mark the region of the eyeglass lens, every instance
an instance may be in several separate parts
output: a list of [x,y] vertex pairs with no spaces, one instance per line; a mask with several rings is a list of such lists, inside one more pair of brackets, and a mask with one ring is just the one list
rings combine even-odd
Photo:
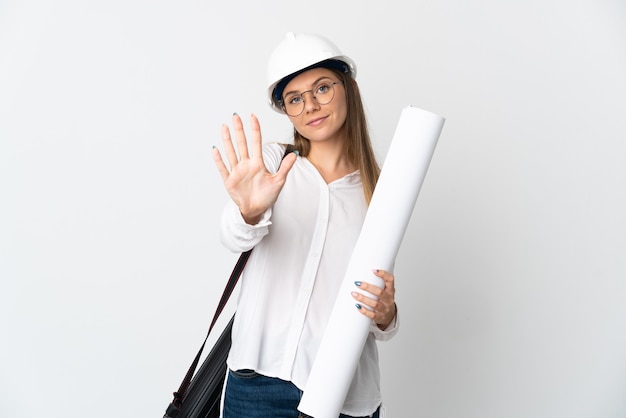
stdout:
[[289,116],[298,116],[303,112],[305,105],[304,95],[307,93],[311,93],[312,98],[315,99],[318,104],[323,105],[330,103],[334,97],[334,84],[341,84],[341,82],[334,82],[330,80],[323,80],[315,85],[313,89],[305,91],[301,93],[290,93],[285,96],[283,100],[283,104],[286,112]]

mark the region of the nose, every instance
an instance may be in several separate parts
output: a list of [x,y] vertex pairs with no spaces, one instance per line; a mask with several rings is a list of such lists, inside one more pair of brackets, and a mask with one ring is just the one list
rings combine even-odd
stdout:
[[[320,106],[315,96],[312,91],[306,91],[302,93],[302,95],[304,103],[304,110],[308,112],[315,109],[318,109]],[[310,99],[305,99],[305,93],[310,93]]]

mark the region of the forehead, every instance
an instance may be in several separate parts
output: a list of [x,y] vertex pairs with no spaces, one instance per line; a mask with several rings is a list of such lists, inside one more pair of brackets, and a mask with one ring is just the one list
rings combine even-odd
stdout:
[[314,68],[306,71],[293,78],[284,88],[285,93],[296,91],[305,90],[309,88],[314,83],[321,78],[330,78],[334,80],[336,77],[334,73],[330,70],[326,68]]

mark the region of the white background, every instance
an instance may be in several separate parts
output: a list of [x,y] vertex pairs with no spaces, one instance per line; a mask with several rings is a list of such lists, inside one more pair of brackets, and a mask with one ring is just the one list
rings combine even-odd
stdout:
[[397,296],[403,321],[401,332],[394,340],[380,344],[384,395],[390,417],[465,418],[623,418],[626,414],[626,4],[621,0],[440,1],[321,1],[310,3],[271,0],[255,2],[159,1],[0,0],[0,417],[161,417],[200,343],[235,256],[222,248],[217,239],[218,215],[227,198],[210,157],[211,145],[220,145],[220,127],[233,113],[259,115],[266,141],[285,141],[291,132],[288,121],[265,105],[265,67],[267,56],[287,31],[317,32],[328,36],[355,60],[378,156],[382,162],[402,108],[409,104],[437,113],[447,120],[396,263]]

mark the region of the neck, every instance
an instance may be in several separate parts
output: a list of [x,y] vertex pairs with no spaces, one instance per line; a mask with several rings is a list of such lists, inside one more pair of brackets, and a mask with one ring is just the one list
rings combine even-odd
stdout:
[[342,143],[326,144],[317,143],[312,145],[310,150],[306,158],[314,165],[327,183],[329,183],[345,176],[355,171],[356,167],[348,159],[343,151],[343,147]]

